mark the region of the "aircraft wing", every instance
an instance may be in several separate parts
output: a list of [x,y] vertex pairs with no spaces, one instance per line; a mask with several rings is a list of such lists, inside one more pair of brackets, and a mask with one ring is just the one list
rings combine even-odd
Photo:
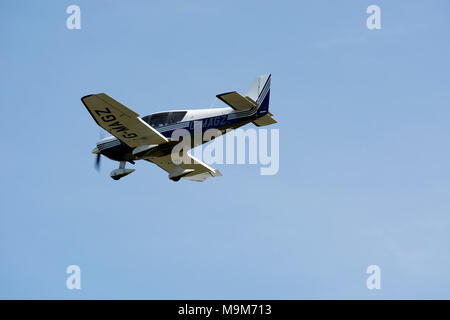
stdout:
[[116,137],[124,143],[133,148],[146,144],[149,145],[157,145],[169,142],[166,138],[140,118],[138,114],[107,95],[103,93],[84,96],[81,100],[98,125]]
[[191,160],[191,164],[185,164],[175,165],[172,161],[171,154],[162,157],[152,158],[145,159],[148,161],[154,163],[164,170],[169,173],[169,178],[176,181],[181,178],[200,182],[212,177],[218,176],[222,176],[221,172],[217,169],[213,169],[204,163],[200,161],[191,155],[187,154],[187,155]]

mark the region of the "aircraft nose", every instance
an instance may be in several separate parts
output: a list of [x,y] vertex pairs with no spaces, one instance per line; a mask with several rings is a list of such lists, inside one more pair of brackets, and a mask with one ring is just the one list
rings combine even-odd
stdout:
[[98,147],[97,147],[93,149],[92,152],[94,154],[99,154],[100,153],[100,149],[99,151]]

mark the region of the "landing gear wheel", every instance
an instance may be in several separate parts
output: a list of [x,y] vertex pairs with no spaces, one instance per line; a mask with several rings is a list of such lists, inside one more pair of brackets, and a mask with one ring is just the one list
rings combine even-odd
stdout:
[[117,181],[118,180],[123,177],[135,171],[135,169],[126,169],[125,166],[125,161],[121,161],[120,164],[119,168],[114,170],[110,173],[111,178]]

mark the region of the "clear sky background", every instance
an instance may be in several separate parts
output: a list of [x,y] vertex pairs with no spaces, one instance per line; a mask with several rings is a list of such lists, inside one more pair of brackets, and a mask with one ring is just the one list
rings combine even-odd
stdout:
[[[400,298],[450,298],[450,2],[446,0],[420,1],[107,1],[14,1],[0,1],[0,123],[2,130],[0,184],[0,298],[65,299],[119,298],[154,299],[254,299],[355,298],[359,299]],[[79,99],[86,94],[105,92],[142,115],[167,109],[210,107],[216,94],[236,90],[244,93],[256,76],[272,72],[271,111],[275,116],[280,133],[280,172],[275,176],[260,176],[258,165],[217,165],[224,176],[197,183],[189,181],[171,182],[164,171],[149,163],[137,162],[137,171],[116,183],[108,175],[118,164],[105,158],[100,174],[93,169],[94,157],[91,153],[99,136],[99,129]],[[66,267],[73,264],[81,266],[82,290],[66,290]],[[366,289],[366,268],[373,263],[381,267],[381,291]],[[66,29],[66,8],[73,3],[81,6],[81,30]],[[382,30],[366,29],[366,8],[372,4],[380,5]]]

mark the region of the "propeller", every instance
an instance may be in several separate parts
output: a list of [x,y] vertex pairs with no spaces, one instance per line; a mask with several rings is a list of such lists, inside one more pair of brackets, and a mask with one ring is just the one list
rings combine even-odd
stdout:
[[96,156],[95,165],[95,169],[98,171],[100,171],[101,158],[101,154],[99,152]]
[[[97,153],[96,157],[95,164],[94,166],[97,171],[100,171],[101,157],[101,153],[99,153],[101,152]],[[104,132],[101,130],[99,130],[99,140],[102,140],[104,137]]]

